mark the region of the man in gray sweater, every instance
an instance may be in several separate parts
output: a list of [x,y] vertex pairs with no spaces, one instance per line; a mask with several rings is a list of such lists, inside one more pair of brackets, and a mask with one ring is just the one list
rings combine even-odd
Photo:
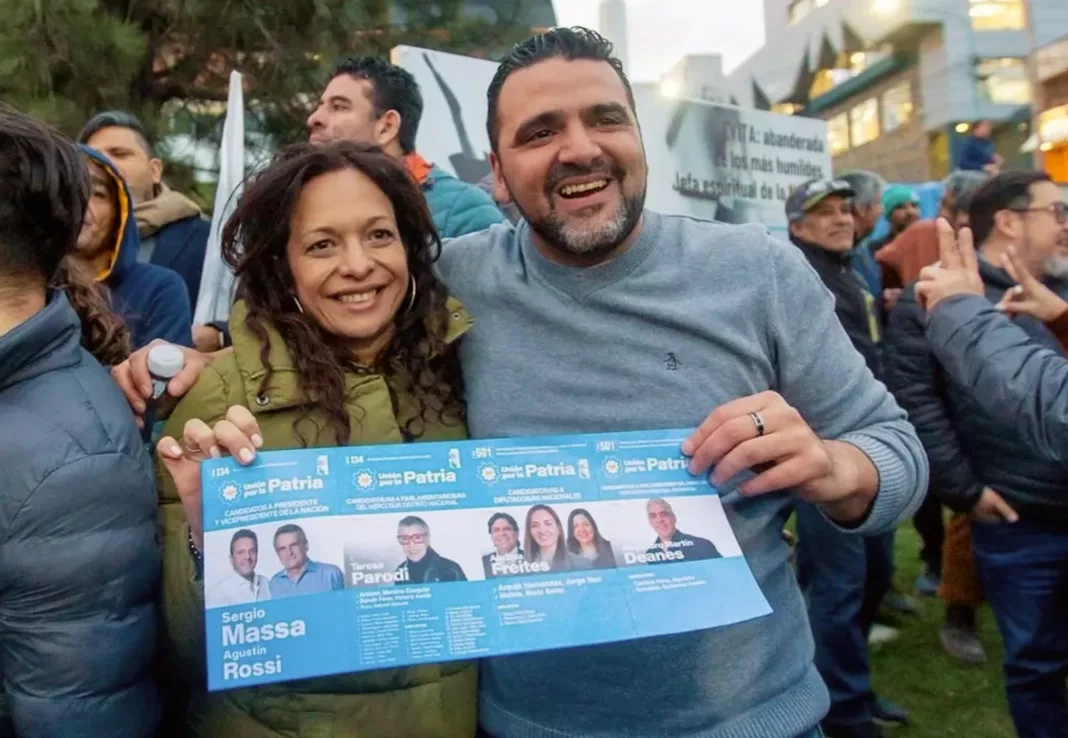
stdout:
[[[645,211],[647,169],[630,86],[607,41],[583,29],[557,29],[519,45],[502,65],[489,91],[489,123],[497,201],[514,203],[524,218],[516,226],[502,225],[449,242],[438,264],[441,279],[475,319],[461,347],[470,429],[476,438],[697,426],[684,448],[695,474],[710,469],[748,563],[774,611],[767,617],[730,627],[622,643],[485,660],[480,703],[481,730],[495,738],[810,738],[829,706],[828,692],[813,665],[813,640],[781,532],[797,497],[818,505],[833,522],[860,535],[884,532],[912,514],[927,486],[927,460],[912,427],[885,388],[875,381],[835,318],[832,298],[795,247],[771,237],[761,225],[735,226]],[[116,374],[131,397],[144,379],[142,356]],[[202,365],[192,354],[186,372],[169,385],[179,395]]]
[[775,614],[726,628],[631,642],[488,659],[482,671],[480,717],[483,732],[495,738],[653,738],[793,738],[812,735],[828,707],[828,693],[813,665],[812,636],[781,532],[796,497],[818,504],[835,524],[862,535],[887,531],[917,509],[927,485],[927,463],[920,441],[891,396],[872,376],[835,317],[832,298],[798,251],[757,225],[735,226],[645,211],[647,168],[630,86],[607,41],[582,29],[557,29],[519,45],[502,64],[489,90],[489,129],[498,202],[513,202],[524,217],[516,227],[500,226],[447,243],[439,268],[442,280],[475,318],[461,348],[472,436],[493,437],[700,426],[684,448],[696,472],[714,465],[713,482],[723,486],[725,508],[749,563]]

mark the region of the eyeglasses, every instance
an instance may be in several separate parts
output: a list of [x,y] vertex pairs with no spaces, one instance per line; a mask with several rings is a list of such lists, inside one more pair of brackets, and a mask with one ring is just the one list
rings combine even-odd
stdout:
[[410,543],[420,544],[425,542],[428,536],[425,534],[412,534],[410,535],[398,535],[397,538],[398,542],[402,545],[406,545]]
[[1062,202],[1055,202],[1048,206],[1040,208],[1010,208],[1014,212],[1022,213],[1039,212],[1048,212],[1052,214],[1058,224],[1063,225],[1068,224],[1068,204]]

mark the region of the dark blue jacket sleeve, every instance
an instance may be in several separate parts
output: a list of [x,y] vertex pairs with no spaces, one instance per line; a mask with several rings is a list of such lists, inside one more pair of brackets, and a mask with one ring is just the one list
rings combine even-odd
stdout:
[[975,475],[963,450],[945,399],[944,376],[926,338],[923,312],[915,298],[914,285],[903,292],[890,316],[886,336],[886,381],[901,407],[906,411],[928,455],[931,474],[930,491],[949,507],[962,512],[970,511],[978,501],[984,486]]
[[154,733],[160,704],[151,676],[157,626],[155,600],[159,583],[160,555],[156,544],[155,497],[151,472],[120,453],[108,453],[84,457],[53,470],[31,493],[5,529],[0,544],[0,658],[3,664],[3,690],[17,735],[38,738],[69,738],[73,736],[114,736],[118,738],[150,738]]
[[970,136],[962,145],[959,156],[957,168],[963,170],[982,171],[983,167],[992,162],[994,150],[992,142],[987,142]]
[[178,273],[186,285],[190,305],[194,310],[198,297],[207,243],[210,233],[211,223],[201,218],[196,218],[189,229],[187,237],[171,268]]
[[171,343],[192,347],[192,313],[186,286],[177,273],[159,268],[160,276],[144,314],[146,343],[154,339],[159,338]]
[[974,388],[976,400],[992,415],[1014,419],[1013,426],[1024,441],[1050,460],[1068,464],[1068,359],[1038,344],[985,299],[977,296],[965,296],[940,302],[931,313],[927,327],[927,336],[943,369],[958,382]]

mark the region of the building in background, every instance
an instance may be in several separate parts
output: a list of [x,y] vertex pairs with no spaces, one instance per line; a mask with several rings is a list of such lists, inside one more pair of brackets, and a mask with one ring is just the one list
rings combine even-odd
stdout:
[[[995,122],[995,143],[1007,166],[1031,164],[1031,156],[1020,151],[1030,135],[1033,96],[1029,76],[1028,57],[1034,46],[1051,44],[1068,33],[1068,3],[1063,0],[764,0],[767,43],[726,78],[731,96],[744,105],[827,120],[836,169],[859,167],[872,169],[895,181],[923,181],[942,178],[951,168],[956,150],[976,120],[989,119]],[[1027,3],[1032,7],[1033,39],[1027,27]]]
[[722,56],[717,54],[687,54],[659,78],[660,88],[665,97],[674,98],[694,99],[731,104],[738,104],[738,100],[732,100],[724,73]]
[[625,69],[629,75],[628,33],[625,0],[601,0],[599,11],[599,32],[613,43],[616,57],[622,61]]
[[1068,34],[1056,41],[1039,49],[1037,56],[1037,78],[1042,87],[1043,110],[1038,112],[1039,131],[1027,142],[1033,146],[1041,146],[1044,153],[1046,169],[1056,181],[1068,184]]

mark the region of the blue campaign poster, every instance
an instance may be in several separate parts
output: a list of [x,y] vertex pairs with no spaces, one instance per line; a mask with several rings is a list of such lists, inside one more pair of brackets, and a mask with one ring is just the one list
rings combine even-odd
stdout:
[[594,644],[718,627],[766,615],[771,611],[741,552],[718,495],[705,476],[691,476],[679,448],[688,430],[662,431],[264,452],[247,468],[227,458],[203,464],[205,618],[210,691],[340,673]]

